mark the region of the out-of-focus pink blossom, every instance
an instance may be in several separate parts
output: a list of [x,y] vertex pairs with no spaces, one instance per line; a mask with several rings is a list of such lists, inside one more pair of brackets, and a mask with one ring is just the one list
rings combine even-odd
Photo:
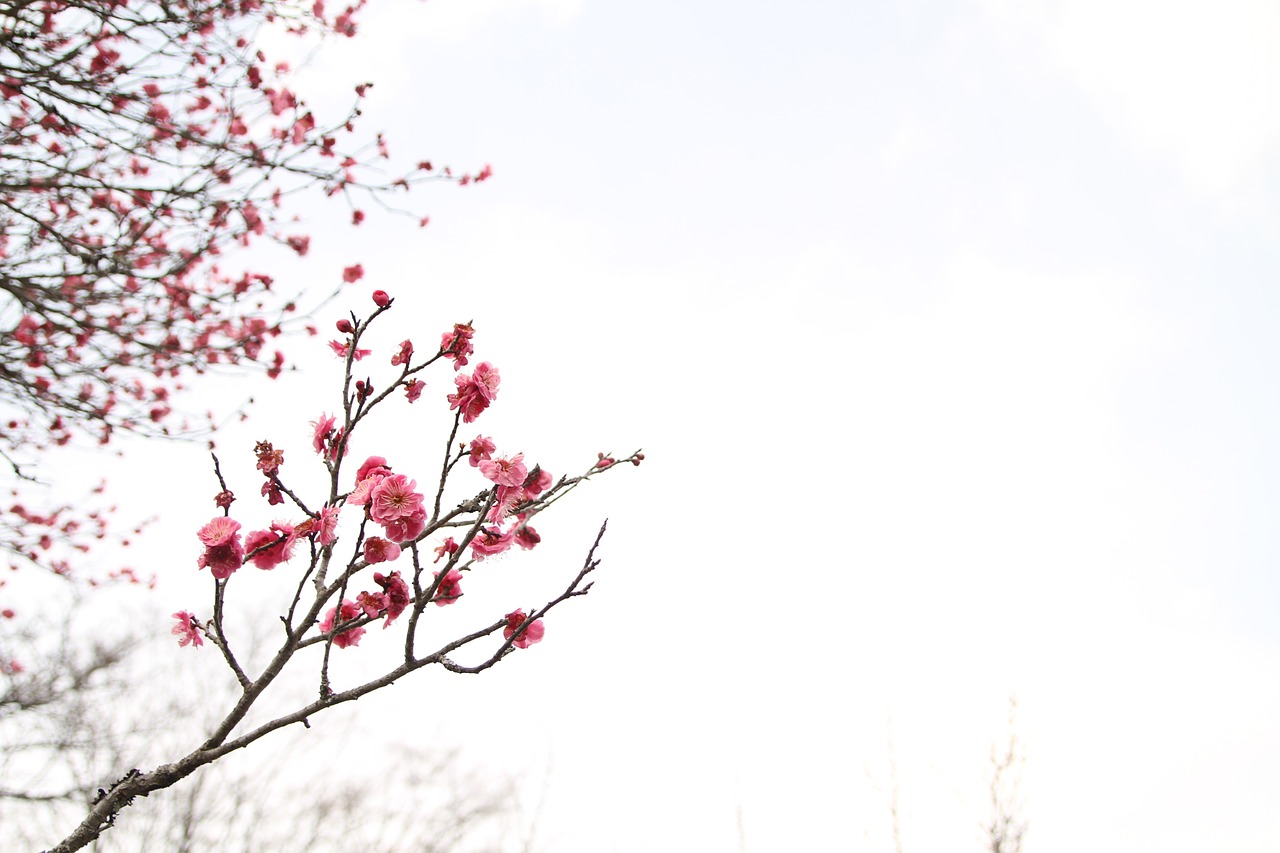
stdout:
[[[431,601],[438,606],[445,606],[454,602],[462,595],[460,584],[462,573],[455,569],[451,569],[440,579],[435,596]],[[436,578],[440,577],[440,573],[435,573]]]
[[245,544],[246,553],[251,554],[254,565],[263,570],[270,570],[291,558],[292,550],[296,540],[296,534],[293,526],[284,522],[273,522],[268,530],[254,531],[246,535]]
[[225,517],[216,517],[198,531],[198,536],[207,549],[198,561],[198,568],[208,567],[215,578],[226,579],[243,564],[244,553],[239,534],[240,524],[232,519]]
[[362,264],[356,264],[343,269],[343,281],[347,283],[353,283],[361,279],[364,274],[364,270]]
[[398,558],[401,552],[400,546],[388,540],[378,537],[371,537],[365,541],[363,551],[365,560],[370,564],[392,561]]
[[178,637],[179,646],[184,647],[190,644],[193,648],[202,646],[204,641],[192,613],[185,611],[179,611],[171,615],[177,621],[171,630],[172,634]]
[[516,528],[515,537],[516,542],[523,550],[530,550],[540,543],[541,538],[535,529],[525,524],[521,524]]
[[[320,631],[324,634],[328,634],[335,627],[335,618],[341,623],[348,623],[361,615],[362,609],[356,601],[344,600],[340,607],[331,608],[320,624]],[[344,648],[357,645],[365,632],[365,628],[361,627],[346,629],[333,637],[333,644],[339,648]]]
[[[529,623],[519,637],[514,641],[513,645],[518,648],[524,649],[542,640],[545,630],[541,619]],[[524,625],[528,618],[522,608],[505,615],[507,623],[503,630],[504,638],[509,639]]]

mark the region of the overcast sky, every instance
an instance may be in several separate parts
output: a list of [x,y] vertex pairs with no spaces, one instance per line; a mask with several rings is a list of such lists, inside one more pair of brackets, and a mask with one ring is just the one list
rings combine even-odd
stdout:
[[[324,46],[309,73],[315,101],[373,78],[366,126],[386,129],[395,155],[496,172],[480,187],[433,186],[410,201],[432,217],[427,229],[377,216],[360,229],[314,230],[312,257],[277,276],[298,286],[360,260],[367,278],[348,292],[361,311],[374,286],[398,297],[389,321],[427,341],[457,320],[475,320],[478,354],[502,369],[502,396],[476,427],[558,473],[584,468],[598,451],[646,449],[647,464],[602,480],[548,516],[539,551],[493,564],[496,608],[509,581],[520,605],[554,593],[573,573],[603,516],[611,518],[596,590],[553,614],[544,641],[477,680],[434,674],[360,705],[358,718],[408,737],[456,738],[484,760],[549,778],[539,840],[556,853],[810,850],[891,851],[889,797],[896,765],[904,851],[977,850],[988,752],[1015,694],[1026,761],[1028,852],[1274,850],[1280,841],[1280,586],[1277,582],[1280,262],[1280,12],[1269,2],[983,2],[613,3],[585,0],[437,0],[369,5],[359,39]],[[306,452],[307,422],[332,405],[279,386],[247,431]],[[356,449],[414,467],[421,426],[391,424],[383,445]],[[310,384],[338,370],[318,340],[295,347]],[[205,504],[171,522],[194,568]],[[201,607],[168,573],[186,572],[179,559],[160,573],[174,607]],[[200,451],[187,449],[195,473],[207,477]]]

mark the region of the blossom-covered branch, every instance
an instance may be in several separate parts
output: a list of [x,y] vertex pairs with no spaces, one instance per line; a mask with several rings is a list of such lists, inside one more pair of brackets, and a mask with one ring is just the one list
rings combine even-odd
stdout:
[[[456,673],[477,674],[546,637],[545,620],[558,605],[589,592],[603,525],[579,571],[564,590],[536,607],[514,606],[504,613],[477,613],[474,629],[443,644],[427,644],[423,628],[434,608],[465,604],[464,584],[490,560],[514,549],[532,550],[542,541],[531,522],[571,491],[622,462],[641,463],[640,451],[621,459],[599,453],[579,475],[556,477],[518,452],[499,453],[497,441],[481,434],[467,442],[455,441],[460,428],[477,420],[496,400],[502,383],[498,369],[484,360],[465,373],[474,352],[472,325],[458,324],[443,334],[438,348],[415,361],[415,346],[407,339],[393,349],[389,361],[396,371],[383,387],[353,374],[356,363],[376,350],[362,347],[372,322],[394,306],[392,298],[378,290],[370,316],[338,321],[341,337],[330,345],[345,362],[339,414],[321,414],[312,424],[311,446],[328,478],[324,496],[307,501],[286,483],[286,449],[262,440],[254,449],[261,501],[289,518],[263,521],[248,531],[231,512],[238,503],[218,465],[217,515],[197,532],[202,551],[195,560],[198,570],[209,570],[213,584],[211,613],[202,616],[186,610],[175,613],[173,631],[181,646],[197,649],[208,643],[218,648],[240,686],[242,694],[201,745],[182,758],[148,772],[133,772],[106,788],[81,825],[55,851],[78,850],[102,833],[133,798],[165,788],[205,765],[294,723],[306,723],[320,711],[360,698],[433,664]],[[423,405],[426,369],[434,365],[452,373],[451,390],[437,398],[453,412],[448,447],[438,483],[427,489],[382,455],[369,455],[356,467],[348,461],[361,427],[377,413]],[[289,573],[278,647],[257,670],[248,666],[225,619],[234,590],[263,582],[244,575],[253,572]],[[336,654],[356,654],[370,627],[403,631],[402,656],[383,673],[351,685],[336,684],[330,666]],[[243,731],[242,724],[272,683],[286,671],[314,665],[317,697],[301,707],[272,711],[270,720]],[[473,649],[483,649],[476,663],[459,663],[455,656]],[[450,508],[443,496],[461,489],[465,496]],[[261,514],[236,511],[241,519]]]

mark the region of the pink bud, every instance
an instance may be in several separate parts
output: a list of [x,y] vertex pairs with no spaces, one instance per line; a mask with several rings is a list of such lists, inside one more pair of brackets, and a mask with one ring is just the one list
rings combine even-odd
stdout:
[[345,319],[341,319],[336,323],[336,327],[339,332],[346,334],[354,333],[354,329],[349,320]]
[[391,303],[391,298],[385,291],[379,290],[375,290],[372,296],[375,303],[378,307],[383,308],[387,307]]

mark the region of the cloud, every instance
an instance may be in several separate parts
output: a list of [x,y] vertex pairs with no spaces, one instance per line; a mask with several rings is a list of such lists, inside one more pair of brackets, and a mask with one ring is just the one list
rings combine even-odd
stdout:
[[1273,107],[1280,95],[1280,56],[1273,48],[1280,40],[1280,9],[1261,0],[1232,0],[1212,5],[1164,0],[1081,0],[1069,4],[1009,3],[1004,0],[988,0],[984,5],[990,19],[1003,34],[1043,45],[1047,60],[1065,71],[1137,152],[1172,165],[1192,189],[1207,195],[1221,196],[1239,190],[1274,162],[1274,148],[1280,140],[1280,115]]

